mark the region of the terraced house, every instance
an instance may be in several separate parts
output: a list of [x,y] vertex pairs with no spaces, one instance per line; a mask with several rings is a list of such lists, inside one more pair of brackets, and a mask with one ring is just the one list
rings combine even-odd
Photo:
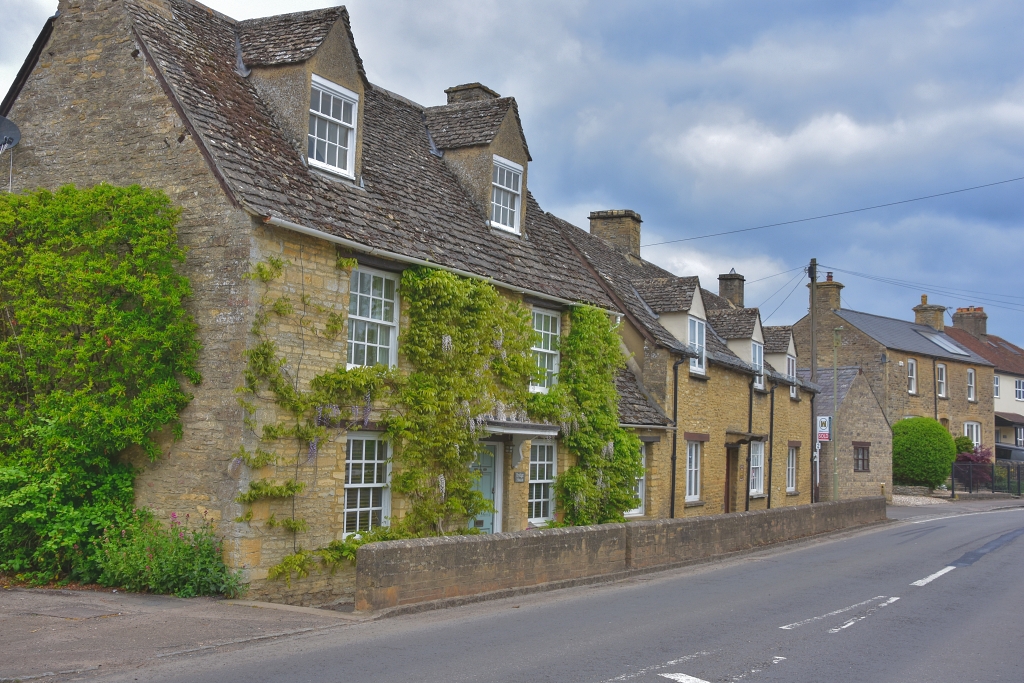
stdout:
[[[790,328],[764,328],[757,309],[743,307],[743,276],[723,274],[718,295],[639,258],[640,216],[630,210],[591,213],[590,233],[541,210],[529,189],[530,152],[515,101],[476,83],[449,88],[445,106],[423,107],[368,81],[343,7],[238,22],[190,0],[62,0],[3,103],[2,112],[19,124],[24,135],[13,165],[15,190],[101,183],[139,184],[164,190],[183,211],[179,227],[194,293],[190,308],[200,328],[202,382],[182,417],[184,439],[163,438],[163,457],[154,463],[128,453],[139,466],[136,500],[162,514],[208,511],[226,538],[227,562],[243,569],[255,595],[306,603],[327,602],[346,592],[344,573],[285,585],[267,581],[268,570],[299,547],[314,548],[409,515],[410,498],[392,494],[391,447],[380,423],[387,387],[349,404],[318,406],[308,433],[276,438],[274,429],[291,403],[261,398],[253,360],[270,347],[278,352],[263,369],[297,392],[375,367],[411,372],[409,329],[414,303],[402,286],[404,272],[426,266],[498,288],[500,302],[513,302],[530,320],[532,345],[523,354],[539,367],[529,391],[542,394],[558,383],[573,308],[588,303],[620,321],[621,347],[630,359],[615,378],[619,424],[640,438],[644,461],[635,518],[711,514],[810,502],[811,385],[796,377],[796,347]],[[575,462],[564,444],[569,425],[529,417],[520,407],[498,403],[485,415],[468,415],[479,435],[476,486],[491,505],[463,521],[484,532],[514,531],[544,525],[559,515],[553,481]],[[289,479],[304,486],[302,495],[238,500],[255,482]],[[431,341],[439,354],[470,354],[457,327]],[[275,438],[277,457],[261,457],[267,438]],[[490,342],[504,363],[500,336]]]

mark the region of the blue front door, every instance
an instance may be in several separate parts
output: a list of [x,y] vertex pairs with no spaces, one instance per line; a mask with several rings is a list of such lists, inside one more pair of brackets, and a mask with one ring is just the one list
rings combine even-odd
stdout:
[[[473,466],[473,470],[481,474],[475,485],[476,490],[480,491],[484,498],[494,505],[496,492],[496,459],[497,447],[492,444],[484,444],[477,461]],[[495,514],[491,512],[484,512],[469,521],[469,526],[485,533],[495,533]]]

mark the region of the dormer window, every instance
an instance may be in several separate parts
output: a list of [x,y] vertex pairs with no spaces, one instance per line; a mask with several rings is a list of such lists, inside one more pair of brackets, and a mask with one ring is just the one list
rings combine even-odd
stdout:
[[765,385],[764,381],[763,366],[764,368],[763,352],[764,348],[763,345],[757,342],[752,342],[751,351],[752,365],[755,371],[754,385],[756,388],[763,389]]
[[354,178],[355,159],[356,125],[359,95],[313,74],[311,90],[307,144],[308,161],[311,166]]
[[519,226],[523,167],[516,163],[495,155],[493,159],[492,184],[492,207],[490,224],[494,227],[513,232],[519,234]]
[[787,379],[793,383],[790,389],[790,394],[791,398],[796,399],[799,397],[798,388],[796,384],[796,367],[797,363],[795,357],[791,355],[786,355],[787,369]]
[[697,318],[689,317],[689,346],[691,350],[695,352],[697,356],[690,359],[690,365],[691,371],[702,374],[706,371],[705,347],[706,329],[706,322]]

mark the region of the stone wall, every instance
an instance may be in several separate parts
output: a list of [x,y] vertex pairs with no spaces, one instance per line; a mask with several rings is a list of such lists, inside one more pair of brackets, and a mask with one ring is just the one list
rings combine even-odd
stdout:
[[388,609],[418,609],[414,606],[440,601],[457,602],[510,595],[542,587],[559,587],[622,578],[634,573],[675,566],[771,544],[883,521],[886,517],[884,498],[874,498],[688,519],[643,521],[623,524],[538,530],[482,536],[434,538],[369,544],[359,548],[356,571],[356,610],[369,611]]

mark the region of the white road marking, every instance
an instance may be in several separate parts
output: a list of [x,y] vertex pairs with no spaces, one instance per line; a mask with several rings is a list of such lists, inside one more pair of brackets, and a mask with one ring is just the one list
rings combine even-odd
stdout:
[[688,661],[701,656],[712,654],[708,652],[702,651],[689,655],[685,656],[656,665],[650,666],[629,674],[624,674],[619,676],[602,682],[603,683],[615,683],[640,677],[652,672]]
[[1024,511],[1024,507],[1018,507],[1014,508],[1001,510],[994,510],[981,512],[947,515],[912,521],[911,524],[918,524],[954,518],[986,514],[993,514],[1007,512]]
[[857,622],[866,618],[879,609],[886,606],[894,603],[900,599],[899,597],[892,597],[884,602],[868,610],[863,614],[851,619],[838,628],[829,629],[830,634],[838,633],[847,628],[853,625]]
[[670,673],[668,674],[664,673],[659,675],[679,683],[707,683],[709,682],[681,673]]
[[887,596],[877,596],[873,598],[829,613],[778,627],[781,629],[790,630],[806,624],[840,614],[871,603],[880,600],[884,600]]
[[945,574],[946,574],[952,571],[957,567],[954,566],[946,566],[945,568],[922,579],[911,583],[912,586],[924,586]]
[[773,664],[776,664],[782,661],[786,660],[786,657],[779,656],[775,656],[774,658],[773,656]]

